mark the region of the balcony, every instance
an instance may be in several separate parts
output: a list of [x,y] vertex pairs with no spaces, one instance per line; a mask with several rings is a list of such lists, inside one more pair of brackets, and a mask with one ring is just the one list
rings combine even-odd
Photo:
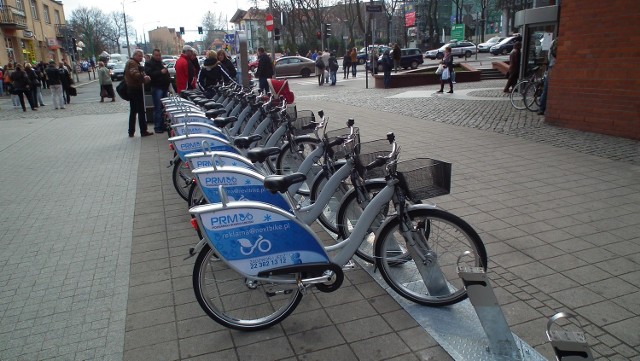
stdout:
[[69,35],[71,32],[71,28],[65,24],[56,24],[55,27],[56,38],[65,38],[65,36],[71,36]]
[[18,9],[10,6],[3,6],[0,10],[0,27],[4,28],[17,29],[27,29],[26,18],[24,11]]

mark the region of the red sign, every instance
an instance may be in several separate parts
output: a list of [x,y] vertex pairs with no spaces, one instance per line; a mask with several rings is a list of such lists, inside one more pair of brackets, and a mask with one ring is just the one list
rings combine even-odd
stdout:
[[273,30],[273,26],[274,22],[273,21],[273,17],[271,14],[267,14],[265,17],[266,30],[271,31]]
[[405,14],[405,27],[410,27],[415,26],[416,13],[414,12],[410,12]]

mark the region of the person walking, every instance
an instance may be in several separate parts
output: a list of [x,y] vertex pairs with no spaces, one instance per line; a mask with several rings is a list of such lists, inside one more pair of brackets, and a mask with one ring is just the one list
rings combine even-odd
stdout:
[[115,102],[116,100],[113,87],[111,76],[111,72],[105,65],[103,61],[99,61],[98,64],[97,77],[99,82],[100,88],[100,98],[101,98],[100,102],[104,102],[104,98],[112,98],[111,102]]
[[351,65],[351,58],[349,52],[348,50],[344,55],[342,64],[343,70],[343,79],[348,79]]
[[328,61],[328,67],[330,75],[329,76],[331,84],[329,85],[334,86],[335,86],[337,81],[337,72],[339,68],[339,65],[334,53],[331,53],[329,58]]
[[329,63],[330,53],[328,50],[325,50],[321,55],[322,60],[325,66],[325,72],[324,76],[325,82],[327,85],[329,83],[330,75]]
[[269,88],[268,79],[273,77],[274,72],[272,63],[270,58],[265,51],[261,46],[258,50],[258,65],[257,69],[255,73],[259,80],[259,89],[265,93],[269,92]]
[[356,67],[358,63],[357,55],[357,51],[355,47],[353,47],[350,53],[351,61],[352,75],[355,79],[357,71]]
[[62,83],[61,78],[61,74],[59,70],[56,66],[54,60],[50,60],[48,66],[45,71],[48,80],[48,84],[51,91],[52,97],[52,102],[54,106],[54,109],[65,109],[63,97]]
[[514,45],[512,50],[509,56],[509,76],[508,81],[503,91],[505,93],[509,93],[513,90],[511,88],[516,85],[519,77],[520,69],[520,55],[521,43],[517,41]]
[[64,63],[59,63],[60,80],[62,85],[63,95],[64,104],[70,104],[70,94],[69,90],[71,86],[72,82],[71,74],[68,70],[68,64],[66,67]]
[[394,66],[393,60],[390,55],[390,51],[389,50],[385,50],[382,57],[382,64],[384,79],[384,88],[388,90],[390,82],[391,76],[391,71],[393,68],[393,64]]
[[40,74],[41,88],[44,89],[49,89],[49,88],[46,75],[46,70],[47,66],[44,61],[40,61],[39,65],[38,63],[37,69]]
[[320,87],[321,86],[325,83],[324,77],[325,71],[325,65],[320,53],[317,57],[315,63],[316,69],[316,73],[318,77],[318,81]]
[[27,63],[25,66],[25,71],[28,77],[29,81],[32,103],[34,107],[38,108],[38,106],[45,106],[42,96],[41,90],[41,86],[40,75],[36,69],[31,64]]
[[142,138],[143,137],[155,134],[147,131],[146,119],[143,88],[144,84],[151,80],[149,76],[144,73],[144,69],[141,65],[144,54],[141,49],[136,49],[131,57],[125,65],[124,80],[126,82],[130,105],[129,124],[128,133],[129,137],[134,137],[135,132],[136,114]]
[[30,87],[29,80],[27,75],[20,64],[18,64],[15,71],[9,75],[12,83],[13,91],[12,89],[13,94],[17,95],[19,99],[20,104],[24,112],[26,112],[26,108],[24,98],[26,96],[30,106],[33,111],[37,110],[32,101],[30,91]]
[[150,60],[146,62],[144,68],[145,72],[150,78],[151,93],[154,107],[153,117],[155,133],[163,133],[166,131],[163,118],[163,107],[161,99],[167,97],[169,86],[171,82],[170,75],[166,66],[162,61],[161,51],[158,48],[154,49]]
[[453,86],[452,77],[454,70],[453,61],[453,57],[451,51],[451,46],[446,46],[444,56],[441,63],[445,69],[441,75],[441,79],[440,81],[441,87],[438,93],[443,93],[445,81],[449,83],[450,90],[446,93],[453,93]]
[[552,69],[555,64],[556,60],[557,50],[557,38],[552,41],[548,55],[547,71],[546,76],[544,80],[543,90],[540,99],[540,104],[539,108],[538,115],[544,115],[546,110],[546,105],[548,93],[548,85]]
[[393,61],[394,67],[394,72],[398,73],[397,72],[401,65],[401,50],[400,46],[396,43],[394,46],[392,54]]

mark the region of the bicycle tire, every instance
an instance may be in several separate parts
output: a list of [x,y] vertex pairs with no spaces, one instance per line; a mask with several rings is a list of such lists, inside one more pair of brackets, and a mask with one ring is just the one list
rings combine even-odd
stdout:
[[[349,237],[363,211],[363,207],[358,203],[356,190],[352,188],[342,199],[337,215],[336,220],[338,239],[346,240]],[[374,255],[375,232],[385,219],[389,216],[389,212],[396,212],[391,202],[390,205],[381,209],[380,212],[372,224],[367,234],[355,254],[363,260],[373,264],[375,260]],[[382,182],[369,183],[365,184],[365,188],[370,198],[371,199],[385,187],[387,183]]]
[[526,109],[526,104],[524,96],[524,91],[529,81],[525,80],[517,83],[514,87],[510,94],[510,101],[513,107],[519,110],[522,110]]
[[530,82],[525,89],[525,105],[528,110],[536,113],[539,109],[539,98],[541,94],[542,88],[540,80],[534,82]]
[[216,256],[212,248],[207,243],[197,257],[194,267],[192,279],[195,295],[198,302],[207,315],[220,324],[229,328],[244,331],[255,331],[268,328],[280,322],[293,312],[302,298],[302,294],[295,283],[286,285],[272,283],[254,282],[250,283],[246,278],[231,268],[222,260]]
[[[318,220],[321,224],[334,234],[338,233],[337,224],[336,226],[337,213],[339,209],[341,200],[348,191],[350,187],[347,179],[340,184],[339,188],[335,191],[330,200],[327,204],[323,206],[323,212],[319,215]],[[313,181],[309,198],[311,203],[314,205],[319,195],[331,176],[329,173],[322,169]],[[344,165],[342,164],[335,164],[336,169]]]
[[[376,265],[387,284],[403,297],[418,304],[430,306],[444,306],[454,304],[467,298],[467,292],[457,272],[457,259],[465,251],[470,250],[474,255],[473,266],[482,267],[486,270],[487,264],[487,257],[485,248],[480,238],[473,228],[462,219],[443,210],[423,207],[411,209],[408,213],[412,228],[411,234],[415,236],[424,233],[425,237],[413,237],[413,242],[427,259],[418,263],[426,268],[425,273],[430,272],[429,265],[437,262],[437,269],[441,271],[445,281],[444,288],[437,289],[437,281],[431,283],[431,290],[442,294],[430,294],[412,256],[412,251],[408,248],[404,237],[398,230],[400,223],[398,216],[384,226],[376,240],[375,247]],[[439,272],[435,271],[424,276],[431,277],[437,277]],[[459,235],[460,239],[446,239],[442,238]],[[424,223],[424,231],[417,226]],[[468,257],[462,260],[467,261]]]
[[[276,161],[276,173],[283,175],[291,174],[297,171],[304,160],[317,146],[320,142],[319,140],[312,138],[308,138],[295,141],[296,151],[291,151],[292,143],[290,142],[283,145]],[[320,170],[319,167],[312,167],[309,174],[307,174],[307,181],[300,188],[297,193],[309,196],[310,190],[309,186]]]
[[199,205],[207,204],[208,202],[204,196],[200,187],[194,181],[189,188],[188,199],[189,208]]
[[189,187],[191,183],[192,176],[191,171],[188,166],[185,165],[179,157],[174,162],[173,166],[172,177],[173,184],[179,196],[186,201],[188,201],[188,197]]

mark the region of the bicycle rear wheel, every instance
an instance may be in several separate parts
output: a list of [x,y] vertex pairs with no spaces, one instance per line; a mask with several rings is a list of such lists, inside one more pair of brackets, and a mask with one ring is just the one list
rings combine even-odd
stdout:
[[[474,254],[473,262],[469,262],[469,258],[462,258],[468,264],[486,269],[487,265],[487,257],[485,248],[479,236],[471,226],[457,216],[441,210],[430,208],[417,208],[408,212],[410,230],[405,235],[400,229],[400,219],[396,217],[382,229],[375,243],[376,264],[386,282],[403,297],[419,304],[431,306],[444,306],[463,301],[467,296],[466,290],[457,272],[457,259],[466,251],[470,251]],[[405,237],[411,237],[411,247]]]
[[525,90],[529,82],[525,80],[526,81],[521,81],[516,84],[510,94],[510,100],[513,107],[519,110],[523,110],[526,109]]
[[201,307],[210,317],[223,326],[242,331],[256,331],[270,327],[280,322],[290,314],[297,307],[303,295],[295,284],[281,284],[250,281],[231,268],[217,256],[211,247],[207,244],[200,252],[194,266],[193,275],[193,285],[196,297]]

